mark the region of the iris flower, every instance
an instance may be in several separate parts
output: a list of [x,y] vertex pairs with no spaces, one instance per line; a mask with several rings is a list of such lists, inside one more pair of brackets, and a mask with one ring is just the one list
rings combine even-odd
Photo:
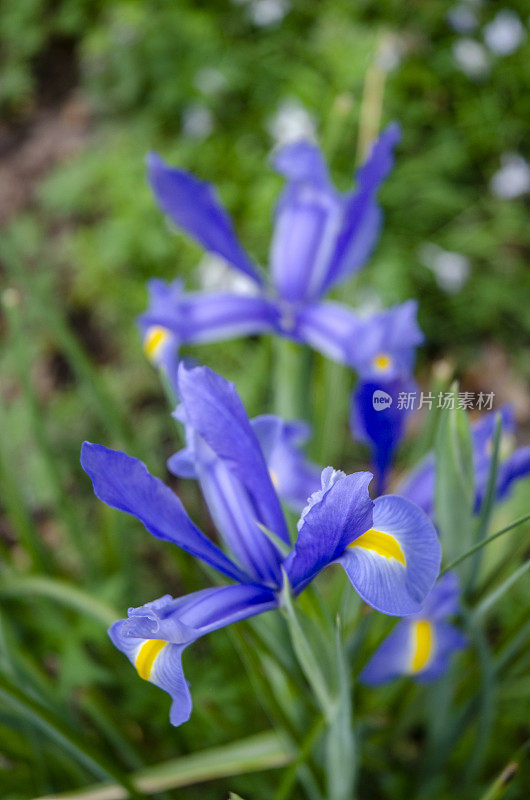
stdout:
[[417,388],[412,376],[416,349],[423,341],[423,335],[416,321],[417,302],[412,300],[377,314],[359,322],[357,338],[359,345],[356,357],[359,382],[351,397],[350,427],[353,438],[366,443],[372,451],[372,462],[377,481],[377,493],[383,493],[387,474],[396,450],[404,434],[410,409],[399,407],[398,399],[401,392],[412,393]]
[[447,670],[453,652],[466,646],[466,639],[460,631],[447,621],[447,617],[457,613],[459,606],[459,588],[456,573],[447,573],[437,583],[419,612],[400,621],[371,658],[362,672],[360,678],[365,684],[376,686],[392,680],[400,676],[409,675],[421,682],[428,682],[436,680]]
[[[272,332],[309,345],[327,356],[356,368],[365,355],[366,345],[363,341],[370,327],[343,304],[322,300],[329,291],[361,268],[369,257],[379,237],[382,215],[377,199],[377,191],[394,164],[393,150],[400,137],[399,126],[395,123],[388,126],[375,143],[366,161],[356,174],[356,189],[341,195],[332,184],[323,155],[313,143],[303,141],[287,144],[276,151],[272,164],[287,182],[276,209],[274,230],[270,253],[271,281],[267,282],[238,241],[231,220],[210,185],[182,170],[170,167],[155,153],[148,158],[149,179],[159,206],[172,221],[211,253],[220,256],[252,282],[255,290],[253,295],[229,292],[187,293],[179,280],[170,285],[160,280],[150,281],[150,306],[138,320],[147,354],[159,364],[166,347],[217,341],[239,336]],[[388,356],[389,341],[381,341],[382,350],[373,354],[382,364]]]
[[204,366],[189,370],[180,365],[177,386],[189,435],[193,439],[194,468],[228,554],[205,536],[190,519],[177,496],[138,460],[96,444],[84,443],[80,462],[92,481],[95,493],[104,503],[137,517],[153,536],[177,545],[233,582],[200,591],[175,599],[168,595],[128,611],[128,618],[116,622],[108,632],[114,644],[127,656],[140,675],[168,692],[173,700],[169,719],[175,726],[187,721],[191,712],[191,697],[181,664],[182,651],[200,636],[240,620],[278,607],[285,579],[296,596],[330,563],[341,564],[356,591],[370,605],[386,614],[402,615],[419,611],[439,572],[441,552],[434,527],[423,511],[404,498],[385,496],[372,503],[367,490],[373,475],[363,472],[347,475],[329,467],[322,471],[321,488],[311,495],[298,524],[298,534],[293,546],[264,453],[234,386]]
[[[491,462],[496,413],[501,413],[501,432],[499,468],[497,476],[496,495],[499,501],[507,498],[514,483],[530,474],[530,447],[526,446],[514,449],[515,422],[512,407],[505,405],[495,412],[486,415],[472,426],[472,437],[475,489],[475,511],[479,511],[487,485]],[[416,469],[397,489],[399,495],[412,499],[430,515],[434,514],[435,482],[435,461],[433,453],[427,455]]]

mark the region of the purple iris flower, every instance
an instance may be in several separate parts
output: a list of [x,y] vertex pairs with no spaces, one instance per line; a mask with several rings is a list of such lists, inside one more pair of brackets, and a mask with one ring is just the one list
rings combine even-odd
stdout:
[[398,677],[408,675],[421,682],[429,682],[438,679],[448,668],[451,656],[457,650],[466,646],[466,639],[460,631],[447,621],[447,617],[456,614],[459,609],[459,590],[458,579],[455,573],[447,573],[438,581],[419,612],[404,619],[397,623],[392,632],[383,642],[365,666],[360,676],[362,682],[369,685],[377,686],[390,681]]
[[355,357],[356,365],[360,380],[351,398],[350,427],[353,438],[366,443],[371,448],[373,467],[376,477],[378,495],[384,491],[386,477],[396,450],[405,432],[406,424],[410,411],[407,406],[398,404],[400,395],[415,392],[416,385],[412,377],[416,349],[423,341],[423,335],[416,321],[417,303],[412,300],[358,322],[358,346]]
[[[506,404],[496,412],[489,413],[472,425],[472,436],[475,488],[475,513],[479,510],[483,500],[490,470],[496,413],[500,413],[502,423],[496,492],[498,501],[507,497],[514,483],[530,474],[530,446],[513,449],[515,426],[513,409]],[[434,454],[430,453],[401,485],[396,489],[399,495],[412,499],[430,515],[434,514],[435,484],[435,463]]]
[[167,330],[179,345],[217,341],[238,336],[273,332],[306,344],[332,358],[355,367],[362,344],[359,339],[365,332],[365,324],[346,306],[321,299],[333,287],[360,269],[368,259],[379,237],[382,215],[377,199],[377,191],[394,164],[393,150],[400,137],[399,125],[390,124],[374,144],[366,161],[356,174],[356,189],[343,195],[339,193],[331,182],[326,164],[319,149],[310,142],[300,141],[283,146],[275,154],[272,166],[285,177],[287,182],[276,209],[274,231],[270,252],[271,280],[267,286],[261,274],[238,242],[230,219],[210,185],[181,170],[167,166],[157,154],[150,155],[148,163],[150,182],[159,205],[172,221],[210,252],[224,259],[254,283],[254,295],[225,292],[185,293],[180,282],[169,285],[159,280],[150,282],[150,307],[138,318],[146,351],[155,358],[162,331]]
[[234,386],[204,366],[188,370],[181,364],[178,375],[178,388],[188,435],[188,453],[181,460],[180,467],[193,456],[193,468],[229,555],[205,536],[190,519],[177,496],[136,459],[98,445],[84,443],[80,460],[100,500],[138,518],[153,536],[175,544],[215,569],[233,584],[206,589],[176,600],[168,595],[129,611],[128,618],[115,623],[108,632],[114,644],[128,657],[141,676],[167,691],[172,697],[170,720],[175,726],[187,721],[191,712],[191,697],[181,664],[182,650],[202,635],[242,619],[278,607],[285,578],[289,581],[293,594],[299,594],[323,568],[333,563],[341,564],[359,595],[380,612],[401,616],[419,611],[439,572],[441,553],[434,526],[424,512],[405,498],[386,496],[372,502],[367,491],[373,475],[363,472],[347,475],[327,467],[322,473],[321,488],[312,494],[300,518],[295,546],[291,546],[287,525],[271,476],[272,451],[270,418],[251,424]]

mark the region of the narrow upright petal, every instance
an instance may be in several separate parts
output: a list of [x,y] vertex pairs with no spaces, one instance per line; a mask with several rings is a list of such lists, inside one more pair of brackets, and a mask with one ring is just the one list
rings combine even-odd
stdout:
[[403,498],[386,494],[376,499],[374,506],[372,527],[356,537],[345,550],[340,560],[354,588],[369,605],[386,614],[403,616],[419,612],[439,573],[441,558],[441,550],[436,531],[430,519],[422,510]]
[[211,186],[182,170],[170,167],[156,154],[152,153],[148,158],[148,172],[150,184],[160,207],[176,225],[184,230],[206,249],[223,257],[234,267],[244,273],[258,283],[262,283],[260,277],[251,261],[237,240],[230,217],[217,199]]
[[361,268],[367,261],[378,240],[382,224],[382,214],[376,199],[378,189],[391,170],[394,164],[394,149],[400,138],[400,127],[395,123],[391,123],[383,132],[373,145],[367,159],[356,175],[356,189],[345,198],[343,216],[340,230],[338,234],[325,283],[323,289],[327,290]]
[[322,488],[313,494],[299,521],[299,531],[294,549],[287,558],[284,566],[294,591],[301,591],[322,569],[342,555],[349,544],[371,527],[373,503],[368,495],[368,486],[373,476],[367,472],[361,472],[348,475],[329,467],[322,471]]
[[187,370],[181,366],[179,374],[179,387],[198,477],[212,514],[232,550],[256,579],[268,583],[281,581],[281,555],[262,528],[266,528],[288,544],[289,537],[285,520],[264,456],[234,385],[205,367]]
[[285,146],[277,152],[273,162],[276,169],[286,176],[288,182],[278,204],[271,250],[271,265],[273,282],[280,296],[285,300],[293,302],[318,298],[321,293],[342,220],[342,200],[330,182],[325,163],[318,148],[309,142],[299,141]]
[[166,691],[172,698],[170,721],[176,727],[189,719],[192,708],[190,690],[183,672],[181,660],[184,649],[203,635],[238,621],[274,608],[277,603],[274,594],[258,586],[235,585],[202,590],[178,599],[167,595],[138,608],[129,609],[127,618],[114,623],[109,630],[109,635],[114,645],[125,654],[140,676]]
[[228,577],[248,583],[250,578],[240,569],[215,545],[201,533],[188,516],[178,497],[161,481],[150,474],[143,463],[119,451],[115,451],[99,445],[86,442],[82,445],[81,460],[82,467],[91,479],[96,496],[108,505],[132,515],[139,519],[149,532],[157,538],[172,542],[187,552],[214,567]]

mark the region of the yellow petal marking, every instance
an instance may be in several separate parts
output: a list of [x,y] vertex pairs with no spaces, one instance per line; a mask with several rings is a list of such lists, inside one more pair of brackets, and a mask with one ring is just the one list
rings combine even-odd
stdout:
[[410,666],[411,672],[415,673],[419,672],[425,668],[432,657],[434,640],[433,628],[431,623],[426,620],[418,620],[412,623],[412,654]]
[[275,489],[278,489],[279,485],[279,482],[278,477],[275,471],[271,470],[269,470],[269,474],[271,479],[271,481]]
[[159,355],[161,349],[168,339],[170,334],[166,328],[159,326],[153,326],[148,329],[143,342],[144,351],[149,359],[155,361]]
[[141,646],[135,660],[135,666],[140,677],[145,680],[149,680],[154,662],[161,651],[167,644],[165,641],[156,639],[149,639]]
[[384,372],[391,368],[393,361],[392,357],[388,354],[383,352],[376,355],[372,360],[372,364],[375,369],[379,371]]
[[370,529],[352,542],[348,547],[360,547],[371,550],[388,559],[393,558],[400,562],[404,566],[406,566],[406,560],[399,543],[395,537],[391,535],[375,529]]

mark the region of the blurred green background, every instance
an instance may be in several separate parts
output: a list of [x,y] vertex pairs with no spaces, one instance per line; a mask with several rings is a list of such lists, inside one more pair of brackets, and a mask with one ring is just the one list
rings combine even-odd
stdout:
[[[241,667],[235,673],[232,635],[222,631],[186,653],[187,675],[193,679],[194,721],[176,731],[167,726],[167,700],[137,677],[104,636],[101,621],[112,607],[120,612],[168,591],[174,594],[202,587],[205,581],[194,562],[147,538],[139,525],[97,503],[77,460],[83,438],[126,449],[163,476],[165,460],[180,444],[157,375],[144,358],[133,319],[146,306],[146,278],[185,276],[189,287],[210,286],[216,275],[197,247],[173,231],[156,208],[145,180],[144,156],[149,149],[215,183],[245,245],[258,262],[266,264],[273,206],[282,183],[267,160],[275,143],[303,131],[313,131],[324,148],[339,188],[346,189],[367,143],[384,123],[396,118],[404,128],[396,168],[380,194],[387,224],[370,265],[336,295],[355,306],[375,308],[417,296],[427,344],[419,355],[420,380],[428,384],[443,358],[465,389],[495,391],[498,403],[511,399],[527,439],[530,317],[528,196],[530,189],[530,41],[525,0],[509,1],[523,23],[514,52],[500,53],[488,27],[501,7],[500,3],[378,0],[213,0],[209,2],[138,0],[3,0],[0,9],[2,77],[0,83],[0,275],[3,302],[0,319],[0,544],[2,559],[0,622],[0,676],[24,694],[26,705],[0,685],[0,780],[2,798],[28,798],[89,783],[98,775],[41,722],[49,712],[100,756],[128,770],[268,729],[270,717]],[[202,347],[192,354],[235,381],[251,413],[270,411],[272,343],[254,340]],[[409,797],[415,791],[409,768],[418,757],[416,729],[396,733],[387,774],[379,774],[373,749],[361,782],[361,799]],[[497,708],[501,734],[487,752],[486,778],[495,775],[529,729],[514,688]],[[268,773],[177,790],[174,797],[222,798],[230,787],[253,799],[272,797],[277,775]],[[365,454],[348,440],[345,420],[325,456],[344,468],[360,465]],[[452,782],[473,742],[472,726],[461,748],[449,758],[435,798],[452,797]],[[181,483],[178,491],[206,530],[212,530],[196,487]],[[85,591],[104,606],[80,614],[64,585],[79,587],[78,607],[86,609]],[[521,612],[516,590],[503,615],[515,626]],[[530,686],[520,668],[513,681],[528,702]],[[513,519],[523,499],[519,492],[506,516]]]

